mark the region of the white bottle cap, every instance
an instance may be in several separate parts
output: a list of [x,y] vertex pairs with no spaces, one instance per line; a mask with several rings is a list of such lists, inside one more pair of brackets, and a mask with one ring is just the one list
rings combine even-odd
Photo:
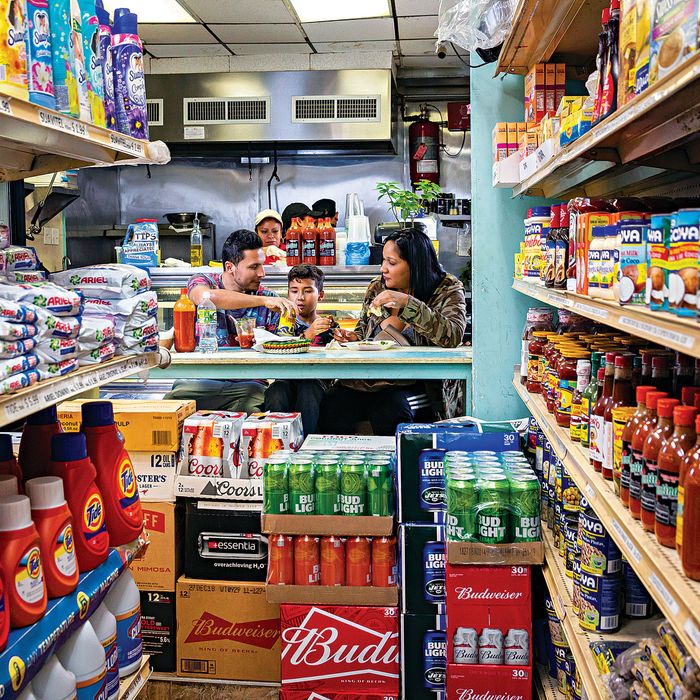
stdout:
[[0,497],[14,496],[19,494],[17,477],[13,475],[4,475],[0,475]]
[[32,525],[30,502],[28,497],[19,495],[0,498],[0,531],[4,532],[11,531],[20,530]]
[[30,498],[32,510],[42,510],[54,508],[64,505],[66,501],[65,500],[62,480],[60,477],[47,476],[43,477],[39,477],[28,480],[25,485],[27,494]]
[[56,656],[51,656],[32,681],[34,693],[39,700],[73,700],[76,696],[76,684],[75,675],[63,667]]

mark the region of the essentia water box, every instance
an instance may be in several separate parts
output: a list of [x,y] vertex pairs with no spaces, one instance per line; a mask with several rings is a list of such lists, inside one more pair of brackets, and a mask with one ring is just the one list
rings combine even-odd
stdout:
[[293,690],[313,691],[321,695],[331,693],[371,697],[375,694],[391,698],[399,696],[399,626],[397,607],[326,606],[283,604],[280,610],[282,648],[281,652],[283,693]]
[[242,463],[241,478],[262,479],[264,466],[268,457],[279,450],[289,450],[296,451],[300,449],[304,440],[301,413],[252,413],[245,421],[242,428]]

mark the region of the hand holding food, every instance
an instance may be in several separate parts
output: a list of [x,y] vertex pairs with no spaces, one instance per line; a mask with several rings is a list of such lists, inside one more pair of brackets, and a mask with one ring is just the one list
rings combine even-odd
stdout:
[[370,307],[370,311],[376,314],[375,308],[381,310],[382,305],[387,308],[401,310],[407,306],[410,296],[404,293],[391,290],[385,290],[374,298]]

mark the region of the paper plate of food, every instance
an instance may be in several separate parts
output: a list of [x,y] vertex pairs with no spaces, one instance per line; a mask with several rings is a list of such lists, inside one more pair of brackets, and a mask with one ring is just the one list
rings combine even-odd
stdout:
[[392,349],[397,346],[396,342],[391,340],[361,340],[359,341],[344,343],[344,347],[354,350],[367,351],[380,351]]

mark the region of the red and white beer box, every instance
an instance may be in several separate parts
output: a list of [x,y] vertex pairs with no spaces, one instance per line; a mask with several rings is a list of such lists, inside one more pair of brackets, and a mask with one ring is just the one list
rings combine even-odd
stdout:
[[379,694],[390,698],[399,695],[399,630],[398,609],[393,607],[341,606],[318,606],[283,604],[280,609],[282,648],[282,687],[284,691],[299,690],[313,691],[318,694],[337,693],[360,697],[366,695]]
[[261,479],[263,475],[263,469],[268,457],[280,450],[289,450],[296,451],[300,449],[304,440],[301,413],[269,413],[254,413],[247,417],[242,427],[242,463],[241,478]]
[[532,700],[532,688],[533,680],[531,667],[484,666],[456,664],[448,664],[447,677],[447,700]]
[[399,700],[399,695],[390,693],[363,693],[359,694],[355,693],[320,693],[316,691],[308,690],[281,690],[280,700]]

